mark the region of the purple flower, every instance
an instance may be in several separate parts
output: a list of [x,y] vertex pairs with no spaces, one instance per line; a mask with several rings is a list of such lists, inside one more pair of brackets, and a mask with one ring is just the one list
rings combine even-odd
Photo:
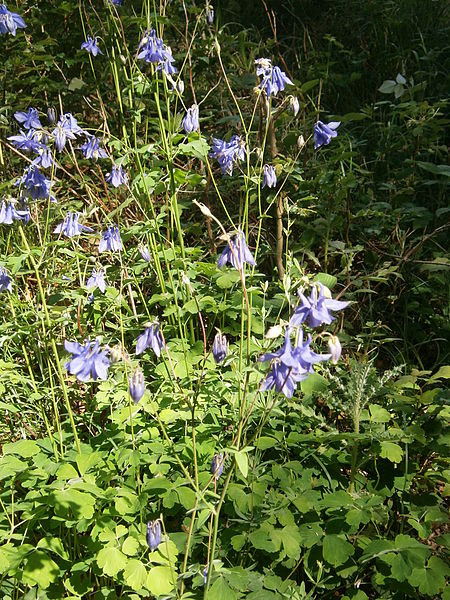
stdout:
[[277,178],[276,174],[275,169],[273,166],[269,165],[264,165],[263,170],[263,187],[275,188],[277,184]]
[[110,4],[118,6],[121,6],[122,4],[122,0],[108,0]]
[[161,38],[157,37],[155,29],[151,29],[146,32],[139,45],[137,58],[156,65],[158,70],[163,70],[168,76],[178,71],[172,64],[174,61],[170,47],[166,46]]
[[142,371],[138,368],[133,374],[129,382],[129,392],[135,404],[137,404],[144,394],[146,389],[144,377]]
[[298,339],[293,355],[301,369],[308,373],[314,373],[313,365],[319,362],[327,361],[331,358],[331,354],[318,354],[310,349],[312,338],[310,334],[307,336],[307,340],[303,343],[303,331],[299,329]]
[[86,41],[82,43],[81,48],[81,49],[85,49],[89,54],[90,52],[93,56],[97,56],[99,54],[103,54],[101,50],[99,48],[97,44],[97,37],[93,38],[91,36],[87,36],[87,37]]
[[42,128],[39,118],[37,109],[31,107],[25,112],[21,112],[19,111],[14,113],[15,119],[26,129],[38,129]]
[[147,525],[147,529],[146,538],[150,551],[155,551],[161,542],[162,538],[161,525],[158,519],[154,521],[149,521]]
[[26,151],[38,152],[42,145],[37,139],[37,133],[34,129],[30,129],[25,132],[21,130],[20,131],[19,135],[9,136],[7,139],[12,142],[13,145],[19,149]]
[[60,116],[60,118],[55,128],[52,132],[55,140],[55,145],[60,153],[64,148],[67,140],[73,140],[78,135],[86,134],[86,132],[79,127],[78,123],[71,113],[67,113]]
[[99,252],[101,253],[107,251],[115,252],[116,251],[122,251],[123,247],[118,227],[116,226],[109,226],[107,230],[103,234],[102,238],[99,243]]
[[126,173],[123,169],[121,165],[115,166],[117,165],[112,165],[111,172],[106,175],[106,181],[112,185],[117,188],[122,184],[126,185],[128,182],[128,177]]
[[164,342],[161,334],[159,330],[159,325],[156,321],[146,327],[143,333],[137,338],[136,349],[136,355],[142,354],[147,348],[151,347],[155,353],[158,358],[161,354],[161,351],[164,346]]
[[216,480],[218,479],[223,472],[224,464],[224,458],[223,453],[219,453],[219,454],[214,455],[211,463],[211,472]]
[[6,4],[0,4],[0,34],[4,34],[11,33],[14,37],[16,34],[16,30],[22,28],[26,28],[26,24],[21,16],[8,10]]
[[80,216],[80,212],[73,213],[69,211],[66,215],[63,222],[56,227],[53,232],[54,233],[62,234],[67,237],[73,237],[79,235],[84,231],[91,232],[94,230],[87,226],[83,225],[78,222]]
[[149,251],[147,247],[148,246],[142,245],[139,246],[139,251],[141,255],[141,256],[146,262],[150,262],[151,260],[150,252]]
[[86,282],[86,286],[88,289],[97,288],[104,294],[106,289],[106,284],[104,276],[104,269],[100,268],[99,270],[93,269],[92,273],[90,277]]
[[100,139],[94,136],[92,136],[80,147],[86,159],[91,159],[96,160],[100,158],[108,158],[108,154],[104,149],[100,148]]
[[331,139],[337,137],[338,133],[334,130],[336,130],[340,124],[340,122],[331,122],[325,125],[322,121],[318,120],[314,125],[314,131],[315,149],[316,149],[324,145],[328,145],[330,143]]
[[91,378],[95,381],[96,379],[106,380],[108,368],[110,365],[110,361],[107,357],[108,350],[101,351],[98,339],[94,343],[86,340],[83,346],[76,342],[64,341],[65,350],[73,355],[72,359],[66,363],[65,368],[72,374],[76,376],[79,381],[86,382]]
[[43,175],[36,166],[32,165],[26,169],[22,177],[15,182],[14,186],[22,186],[23,189],[26,196],[35,200],[38,199],[49,199],[53,202],[57,202],[55,198],[51,193],[52,182]]
[[221,169],[222,174],[232,175],[234,163],[238,160],[244,160],[246,152],[244,143],[240,136],[234,134],[228,142],[217,138],[213,138],[209,156],[212,158],[217,158]]
[[13,202],[7,202],[3,199],[0,206],[0,224],[12,224],[14,220],[19,220],[28,223],[30,219],[30,213],[28,208],[26,206],[25,210],[16,210],[14,206]]
[[187,111],[185,116],[182,121],[182,125],[186,133],[189,134],[198,129],[199,127],[199,110],[197,105],[193,104]]
[[12,281],[8,274],[7,273],[6,269],[2,267],[0,267],[0,292],[3,291],[8,291],[12,294]]
[[215,361],[218,364],[224,361],[227,354],[228,346],[227,340],[225,334],[224,336],[219,330],[215,337],[212,349],[212,353]]
[[37,151],[38,156],[33,160],[31,164],[38,167],[40,166],[44,168],[50,168],[53,164],[53,155],[51,150],[46,146],[42,145]]
[[227,262],[231,263],[233,267],[239,270],[242,270],[245,262],[256,267],[256,262],[247,245],[244,234],[240,229],[234,239],[229,241],[218,260],[217,264],[219,268],[223,267]]
[[272,94],[276,96],[279,91],[283,91],[286,85],[293,85],[293,83],[281,69],[277,66],[273,67],[270,59],[263,58],[255,60],[257,67],[256,71],[257,75],[262,77],[261,81],[258,87],[265,90],[268,99]]
[[[326,298],[323,285],[319,283],[313,285],[310,297],[307,299],[299,289],[298,294],[302,303],[296,308],[290,322],[290,326],[298,326],[309,320],[309,326],[313,328],[319,326],[324,323],[329,324],[335,319],[330,312],[345,309],[349,304],[349,302],[338,301],[331,298]],[[319,287],[319,295],[316,295]]]

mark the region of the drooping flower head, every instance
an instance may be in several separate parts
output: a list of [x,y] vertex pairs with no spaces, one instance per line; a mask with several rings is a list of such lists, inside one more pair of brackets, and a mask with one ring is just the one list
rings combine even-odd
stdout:
[[15,220],[19,220],[25,223],[28,223],[30,219],[30,213],[28,207],[24,207],[23,209],[16,210],[15,206],[13,202],[8,202],[3,199],[0,205],[0,224],[6,224],[11,225]]
[[206,19],[208,24],[211,25],[213,24],[214,20],[214,7],[209,4],[207,4],[205,11]]
[[156,65],[158,70],[162,70],[167,76],[177,72],[177,70],[172,64],[174,61],[170,47],[166,46],[161,38],[158,37],[154,28],[146,31],[139,45],[137,58]]
[[211,464],[211,472],[216,480],[218,479],[223,472],[224,464],[224,457],[223,453],[219,453],[215,455],[214,454]]
[[331,335],[328,340],[328,347],[331,354],[331,362],[336,365],[342,353],[342,349],[340,341],[338,337],[333,335]]
[[6,4],[0,4],[0,34],[5,34],[10,33],[15,37],[17,29],[26,28],[26,25],[22,17],[16,13],[12,12],[8,10]]
[[146,389],[146,386],[144,376],[140,369],[136,369],[136,370],[131,377],[129,383],[129,392],[135,404],[137,404],[144,394]]
[[271,165],[264,165],[263,170],[263,187],[275,188],[277,184],[277,178],[275,168]]
[[199,128],[199,110],[197,105],[193,104],[187,111],[185,116],[182,121],[182,126],[187,134],[191,133]]
[[42,145],[38,139],[37,133],[34,129],[30,129],[26,131],[20,130],[19,135],[14,135],[7,138],[13,145],[19,149],[27,152],[31,151],[34,152],[38,152],[42,146]]
[[87,36],[86,41],[82,43],[81,48],[81,49],[85,49],[89,54],[90,52],[93,56],[97,56],[99,54],[103,54],[103,53],[100,49],[97,44],[97,37],[93,38],[91,36]]
[[146,539],[150,550],[152,552],[157,549],[162,539],[161,524],[158,518],[157,520],[148,522],[147,527]]
[[316,149],[324,145],[328,145],[333,137],[334,139],[338,135],[336,130],[340,124],[340,122],[331,122],[325,125],[322,121],[318,120],[314,125],[314,131],[315,149]]
[[234,163],[237,163],[238,160],[243,161],[245,158],[246,153],[245,146],[245,142],[237,135],[233,135],[229,142],[217,138],[213,138],[209,156],[218,160],[222,174],[232,175]]
[[79,235],[84,231],[91,232],[93,231],[93,229],[78,222],[80,216],[79,212],[73,213],[69,211],[66,215],[63,222],[58,225],[54,230],[53,233],[63,234],[65,236],[70,238]]
[[147,348],[151,347],[155,353],[158,358],[161,355],[161,351],[164,346],[164,341],[161,333],[159,330],[159,323],[155,322],[148,325],[140,336],[138,336],[136,346],[136,355],[142,354]]
[[14,113],[14,118],[21,124],[24,129],[41,129],[42,127],[39,119],[38,112],[36,108],[29,107],[26,112],[18,111]]
[[228,348],[228,343],[225,335],[218,331],[214,339],[212,350],[212,352],[215,362],[218,364],[224,361],[226,357]]
[[17,180],[14,185],[17,187],[21,186],[24,193],[27,197],[30,197],[35,200],[40,199],[49,199],[53,202],[57,202],[55,198],[51,193],[52,181],[44,176],[35,165],[32,165],[26,169],[22,177]]
[[119,230],[117,226],[109,226],[105,233],[104,231],[102,238],[99,243],[99,252],[101,253],[107,251],[115,252],[116,251],[122,251],[123,247],[121,239]]
[[106,181],[112,185],[112,186],[118,188],[121,184],[126,185],[128,182],[128,177],[125,171],[121,165],[112,165],[110,173],[106,175]]
[[234,239],[235,240],[229,240],[226,247],[219,258],[217,264],[219,268],[223,267],[227,262],[231,263],[233,267],[239,270],[243,270],[244,263],[247,263],[253,266],[256,266],[256,262],[247,245],[244,233],[240,229]]
[[70,342],[66,340],[64,344],[66,350],[73,355],[72,359],[66,363],[65,368],[79,380],[85,382],[92,378],[95,382],[97,379],[106,380],[107,376],[107,372],[110,365],[110,361],[107,356],[108,350],[102,351],[98,340],[91,342],[87,339],[83,346],[76,342]]
[[309,333],[306,340],[307,341],[303,342],[303,330],[299,328],[297,342],[294,350],[293,355],[301,369],[308,373],[314,373],[313,365],[322,362],[329,360],[331,358],[331,354],[318,354],[311,350],[310,345],[312,341],[312,337]]
[[75,139],[77,135],[87,134],[78,124],[77,119],[75,119],[71,113],[66,113],[61,115],[52,134],[55,140],[55,144],[59,152],[63,150],[67,141]]
[[141,256],[146,262],[150,262],[151,260],[151,256],[147,246],[141,244],[139,247],[139,251]]
[[0,292],[4,291],[8,291],[12,294],[12,281],[7,272],[5,268],[1,267],[0,268]]
[[44,168],[50,168],[53,164],[53,155],[51,149],[44,145],[41,146],[37,151],[38,156],[33,160],[31,164],[38,167],[40,166]]
[[104,149],[100,147],[100,139],[94,136],[92,136],[80,147],[86,159],[92,159],[96,161],[97,159],[108,158],[108,154]]
[[106,284],[104,274],[104,269],[100,268],[99,270],[93,269],[92,273],[90,277],[85,284],[88,289],[93,289],[98,288],[104,294],[106,289]]
[[290,322],[290,326],[298,326],[308,321],[310,327],[314,328],[323,324],[329,324],[335,319],[330,312],[345,309],[349,304],[349,302],[338,301],[326,296],[324,286],[319,283],[313,285],[310,296],[307,299],[299,289],[298,293],[301,303],[295,310]]
[[255,60],[256,66],[257,64],[256,74],[262,78],[258,87],[265,90],[268,99],[272,94],[276,96],[279,91],[283,91],[286,85],[293,85],[293,83],[281,69],[277,66],[273,67],[270,59],[261,58]]

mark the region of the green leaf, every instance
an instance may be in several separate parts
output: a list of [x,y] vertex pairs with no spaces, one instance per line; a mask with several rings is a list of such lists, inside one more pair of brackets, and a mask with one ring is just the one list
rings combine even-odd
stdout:
[[300,547],[301,537],[297,525],[287,525],[282,529],[281,536],[282,544],[287,556],[290,558],[299,559],[301,551]]
[[170,567],[164,566],[156,566],[151,569],[147,576],[146,583],[146,587],[150,592],[156,596],[166,595],[171,593],[176,584],[176,575]]
[[334,534],[325,535],[323,542],[323,556],[326,561],[335,566],[343,565],[348,559],[348,558],[354,554],[354,547],[342,536]]
[[223,577],[219,577],[214,583],[210,589],[206,597],[207,600],[236,600],[236,595],[232,588],[228,584]]
[[60,571],[58,565],[44,552],[40,550],[35,550],[29,557],[24,566],[23,570],[22,581],[31,586],[37,585],[40,589],[47,589],[58,577]]
[[437,379],[450,379],[450,365],[446,365],[441,367],[440,368],[437,373],[436,373],[430,378],[429,382],[433,381]]
[[113,577],[121,570],[125,568],[127,564],[127,558],[118,548],[109,546],[102,549],[98,552],[96,560],[98,565],[106,575]]
[[73,78],[72,78],[68,86],[69,91],[75,91],[80,89],[85,86],[85,83],[82,79],[75,77]]
[[3,454],[15,454],[20,456],[26,458],[33,456],[39,453],[39,446],[35,441],[31,440],[21,440],[16,442],[3,445]]
[[331,290],[335,286],[337,282],[337,278],[334,276],[327,273],[320,272],[314,277],[313,282],[318,282],[325,286]]
[[429,559],[426,569],[414,569],[412,574],[408,580],[410,584],[418,588],[421,593],[432,596],[436,596],[445,586],[445,577],[448,576],[450,569],[442,560],[434,556]]
[[382,407],[378,405],[374,404],[369,404],[369,408],[371,420],[376,423],[385,423],[390,421],[390,415],[388,411]]
[[378,91],[385,94],[389,94],[393,93],[396,86],[396,81],[392,80],[385,80],[382,84],[378,89]]
[[381,451],[380,456],[383,458],[387,458],[389,461],[397,463],[401,462],[403,455],[403,450],[399,445],[392,442],[386,441],[381,441],[380,443],[381,447]]
[[64,547],[62,542],[60,538],[54,537],[48,537],[44,538],[41,538],[38,543],[36,547],[44,550],[48,550],[58,555],[65,560],[69,560],[69,555]]
[[279,443],[278,440],[272,437],[264,436],[259,437],[255,442],[255,447],[261,450],[265,450],[271,448],[275,446]]
[[146,581],[147,577],[147,571],[145,566],[140,560],[134,559],[129,559],[124,571],[124,578],[126,582],[133,590],[138,591],[143,587]]
[[128,556],[131,556],[136,555],[137,552],[139,547],[139,543],[137,539],[131,536],[130,536],[125,539],[125,540],[122,546],[122,552]]
[[95,498],[89,494],[70,488],[62,490],[55,490],[49,497],[49,503],[54,506],[56,516],[65,517],[72,516],[77,519],[82,518],[91,519],[94,513]]
[[328,387],[328,381],[324,377],[317,373],[311,373],[305,380],[301,381],[301,389],[304,394],[308,396],[315,392],[320,392],[325,391]]
[[248,454],[245,452],[240,451],[235,453],[235,458],[239,471],[240,471],[244,478],[247,478],[248,472]]

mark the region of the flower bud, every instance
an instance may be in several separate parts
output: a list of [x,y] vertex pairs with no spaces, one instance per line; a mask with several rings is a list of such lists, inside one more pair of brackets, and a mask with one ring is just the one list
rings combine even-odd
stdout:
[[299,101],[297,97],[291,96],[289,102],[289,107],[294,116],[298,116],[297,115],[300,109],[300,106]]
[[228,343],[226,337],[219,330],[215,337],[212,350],[213,355],[214,359],[217,364],[223,362],[227,354],[228,347]]
[[224,457],[222,453],[221,453],[214,455],[214,456],[211,463],[211,473],[215,476],[213,477],[217,480],[223,472],[224,464]]
[[53,107],[49,107],[47,111],[47,117],[50,124],[52,124],[56,122],[56,112],[54,108]]
[[300,135],[297,140],[297,145],[300,150],[305,144],[305,140],[303,135]]
[[150,551],[155,551],[161,542],[162,537],[161,528],[161,524],[158,518],[157,520],[153,521],[149,521],[147,525],[147,529],[146,538]]
[[138,368],[133,374],[129,382],[129,392],[135,404],[137,404],[144,394],[146,389],[145,380],[142,371]]
[[280,324],[269,328],[265,336],[266,339],[275,339],[281,336],[283,330]]
[[176,84],[176,88],[179,94],[182,95],[184,91],[185,87],[184,82],[180,79],[179,79]]
[[120,343],[110,348],[109,349],[112,364],[113,363],[116,363],[120,361],[123,357],[123,349],[121,344]]
[[209,4],[206,8],[206,19],[209,25],[212,25],[214,21],[214,10],[212,6],[210,5]]
[[149,251],[147,247],[148,246],[142,245],[139,246],[139,251],[141,255],[141,256],[146,262],[150,262],[151,260],[150,252]]
[[330,336],[328,340],[328,347],[331,354],[331,362],[336,365],[341,355],[342,349],[340,342],[337,336]]

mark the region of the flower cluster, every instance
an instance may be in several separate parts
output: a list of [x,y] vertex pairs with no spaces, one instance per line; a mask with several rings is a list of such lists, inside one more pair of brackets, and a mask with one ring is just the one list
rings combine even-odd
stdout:
[[171,75],[177,72],[176,67],[172,64],[174,61],[170,47],[166,46],[161,38],[157,37],[155,29],[151,29],[146,32],[139,45],[137,58],[156,65],[158,70],[162,70],[167,75]]
[[222,174],[232,175],[234,165],[238,160],[243,161],[245,158],[246,153],[245,144],[239,135],[233,135],[229,142],[217,138],[213,138],[209,156],[218,160]]

